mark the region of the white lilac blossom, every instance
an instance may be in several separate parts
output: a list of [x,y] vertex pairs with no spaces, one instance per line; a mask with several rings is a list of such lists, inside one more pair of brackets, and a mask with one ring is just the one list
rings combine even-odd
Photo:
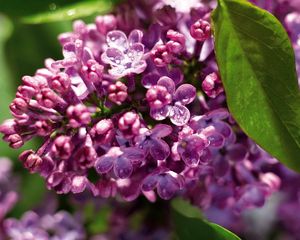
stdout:
[[[61,194],[89,191],[95,196],[106,198],[120,196],[127,201],[131,201],[143,194],[149,201],[155,201],[157,196],[166,200],[178,195],[185,197],[195,205],[207,210],[215,208],[226,209],[237,214],[248,208],[262,206],[266,198],[279,188],[280,180],[277,175],[261,167],[269,164],[271,158],[245,135],[228,112],[225,96],[214,55],[209,16],[215,1],[177,1],[140,1],[127,1],[116,8],[114,14],[96,17],[95,23],[87,24],[80,20],[74,22],[73,31],[59,35],[59,41],[62,46],[63,60],[46,59],[44,68],[38,69],[33,76],[24,76],[10,107],[13,118],[5,121],[0,127],[3,138],[12,148],[18,148],[35,137],[41,137],[44,143],[37,149],[24,151],[20,156],[21,163],[32,173],[39,173],[46,181],[47,187]],[[286,20],[292,34],[298,38],[297,18],[289,16]],[[42,230],[34,228],[33,232]],[[19,222],[16,226],[24,226]],[[294,45],[298,44],[294,39]]]

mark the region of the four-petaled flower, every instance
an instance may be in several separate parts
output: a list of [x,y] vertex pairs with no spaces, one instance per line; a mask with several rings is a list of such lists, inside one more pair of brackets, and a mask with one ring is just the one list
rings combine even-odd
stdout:
[[150,107],[150,114],[152,118],[159,121],[169,117],[172,123],[178,126],[183,126],[189,121],[190,117],[190,113],[189,109],[184,106],[190,103],[195,99],[196,95],[196,91],[195,87],[189,84],[182,84],[176,89],[174,81],[170,78],[165,76],[160,78],[157,82],[157,84],[151,87],[148,90],[146,97],[149,103]]
[[144,152],[142,149],[135,147],[111,147],[108,152],[96,160],[95,164],[95,168],[97,172],[101,174],[108,173],[113,169],[114,173],[117,177],[122,179],[130,177],[133,171],[133,165],[138,164],[139,164],[144,160],[145,156]]
[[154,128],[150,130],[146,128],[142,128],[141,127],[139,136],[136,139],[136,141],[140,147],[141,148],[147,153],[151,153],[149,154],[156,160],[164,160],[168,157],[170,153],[170,149],[168,144],[163,140],[160,138],[164,138],[172,133],[172,127],[169,126],[164,124],[159,124],[154,127]]
[[156,188],[157,188],[157,192],[160,197],[165,200],[168,200],[173,197],[176,192],[181,189],[184,183],[184,180],[182,176],[172,171],[168,171],[168,169],[160,168],[153,172],[144,179],[142,183],[141,189],[145,192],[152,191]]
[[111,69],[109,71],[110,75],[116,78],[120,78],[133,73],[137,74],[141,73],[145,70],[146,66],[146,61],[143,59],[144,55],[144,46],[141,41],[143,34],[140,30],[133,30],[130,34],[128,38],[122,31],[117,30],[113,30],[108,33],[106,37],[107,43],[107,48],[101,56],[103,62],[110,65]]
[[193,135],[188,136],[181,140],[177,146],[177,150],[180,156],[185,163],[186,164],[191,167],[194,167],[198,166],[199,162],[207,163],[206,162],[207,151],[206,148],[208,145],[208,141],[204,135],[197,134],[193,134]]

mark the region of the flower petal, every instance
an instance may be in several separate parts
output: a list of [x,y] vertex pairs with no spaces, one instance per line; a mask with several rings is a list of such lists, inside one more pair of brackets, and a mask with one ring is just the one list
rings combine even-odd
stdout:
[[177,190],[179,190],[179,185],[176,179],[170,175],[168,174],[165,175],[160,177],[157,188],[157,192],[160,197],[165,200],[168,200],[172,198]]
[[229,124],[226,123],[222,121],[215,121],[213,124],[213,125],[217,130],[219,132],[226,138],[230,137],[233,132],[232,129]]
[[151,136],[154,138],[162,138],[167,136],[171,134],[173,130],[171,126],[164,124],[157,124],[151,131]]
[[75,44],[73,43],[68,43],[64,45],[63,48],[63,54],[64,58],[78,58],[76,57],[75,48]]
[[206,115],[208,119],[219,120],[221,120],[229,117],[229,113],[227,109],[223,108],[218,108],[218,109],[211,111],[207,114]]
[[208,56],[212,53],[214,48],[214,44],[212,38],[208,38],[210,39],[205,40],[201,49],[200,55],[199,57],[199,61],[202,62],[206,60]]
[[144,54],[144,45],[140,43],[136,43],[132,45],[129,49],[127,53],[127,55],[131,62],[136,63],[138,63],[142,58]]
[[70,75],[71,85],[72,90],[74,91],[75,95],[81,99],[85,98],[89,92],[88,91],[87,87],[82,78],[77,74],[78,75]]
[[209,141],[209,146],[211,147],[220,148],[224,146],[225,141],[224,137],[220,134],[218,133],[214,133],[216,134],[213,134],[207,137],[207,138]]
[[153,190],[156,186],[158,182],[158,175],[150,175],[148,176],[143,180],[142,187],[141,186],[142,190],[143,191],[147,191],[145,192]]
[[150,153],[152,157],[156,160],[165,160],[170,154],[170,148],[168,144],[165,141],[157,139],[155,141],[154,138],[151,142],[150,149]]
[[114,172],[117,177],[123,179],[130,177],[133,171],[133,166],[130,160],[127,158],[123,156],[120,157],[119,156],[115,162],[114,167]]
[[205,148],[202,152],[200,158],[200,163],[203,165],[205,165],[211,162],[212,160],[212,155],[211,151],[207,148]]
[[112,30],[114,31],[111,31],[107,34],[106,39],[108,46],[113,48],[117,48],[122,51],[126,50],[129,46],[128,45],[128,41],[126,36],[122,31],[116,30]]
[[192,167],[197,167],[199,163],[200,159],[199,154],[195,151],[191,152],[193,151],[181,151],[181,149],[179,146],[178,152],[179,152],[182,159],[187,166]]
[[182,105],[186,105],[190,103],[195,99],[196,95],[196,88],[190,84],[182,84],[182,85],[178,87],[174,95],[174,100],[181,103]]
[[189,121],[190,117],[190,113],[188,109],[184,106],[177,104],[173,106],[170,111],[170,119],[173,124],[178,126],[182,126],[186,124]]
[[247,156],[248,153],[246,147],[244,145],[240,144],[234,144],[227,147],[227,154],[228,160],[235,161],[240,161],[244,160]]
[[133,164],[135,164],[139,163],[144,160],[145,156],[145,151],[137,147],[128,147],[121,150],[124,152],[123,157],[125,157],[130,160]]
[[142,41],[143,33],[142,31],[138,30],[134,29],[136,30],[131,31],[131,33],[129,35],[128,40],[129,46],[131,46],[136,43],[140,43]]
[[101,156],[103,157],[98,158],[95,163],[95,168],[97,172],[103,174],[103,173],[107,173],[112,169],[114,161],[115,161],[115,157],[105,156]]
[[171,108],[170,106],[166,106],[160,109],[151,109],[150,112],[151,117],[156,120],[159,121],[166,119],[168,116]]
[[105,63],[109,64],[113,66],[121,66],[125,59],[125,57],[122,51],[121,51],[117,48],[108,48],[101,56],[102,61]]
[[128,71],[126,70],[124,66],[120,65],[121,66],[116,66],[108,70],[109,74],[114,78],[117,79],[125,76],[126,74],[127,76]]
[[132,63],[132,67],[131,71],[134,73],[139,74],[143,72],[146,68],[147,66],[146,61],[142,60],[141,61]]
[[174,81],[175,85],[177,85],[183,81],[183,77],[184,77],[182,73],[181,69],[177,68],[173,68],[169,73],[168,76]]
[[166,88],[170,94],[173,94],[175,91],[175,85],[174,81],[171,78],[164,76],[162,77],[158,80],[157,85],[163,86],[166,87]]
[[149,88],[157,84],[158,79],[159,81],[160,75],[156,73],[149,73],[145,75],[144,75],[141,81],[143,86],[146,88]]
[[85,47],[83,50],[82,59],[83,63],[87,63],[89,61],[87,60],[93,59],[93,55],[90,49],[91,48]]

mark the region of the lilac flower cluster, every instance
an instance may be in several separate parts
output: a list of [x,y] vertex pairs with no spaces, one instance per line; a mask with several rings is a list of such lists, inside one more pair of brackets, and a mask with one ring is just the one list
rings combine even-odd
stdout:
[[249,207],[262,205],[266,197],[279,187],[280,182],[277,175],[260,170],[260,162],[269,161],[270,157],[253,143],[241,131],[227,110],[224,92],[214,56],[209,17],[214,2],[202,3],[190,0],[185,5],[179,1],[151,1],[129,1],[119,6],[114,15],[98,16],[93,24],[87,24],[79,20],[74,22],[73,31],[59,36],[63,51],[63,60],[46,59],[44,68],[38,69],[34,76],[24,76],[10,107],[13,118],[6,121],[0,126],[0,132],[4,134],[3,138],[13,148],[18,148],[34,137],[43,137],[43,143],[38,150],[26,150],[20,155],[20,159],[26,168],[33,173],[37,172],[46,179],[47,187],[59,193],[80,193],[87,189],[95,195],[107,198],[118,195],[129,202],[142,194],[151,201],[155,201],[157,196],[167,200],[178,194],[183,195],[197,205],[207,209],[214,204],[226,208],[234,207],[236,212]]
[[58,212],[54,214],[47,214],[43,216],[39,216],[36,212],[29,211],[24,214],[20,220],[12,218],[6,219],[3,223],[5,231],[5,235],[7,239],[30,240],[38,239],[41,240],[55,240],[59,239],[78,240],[85,239],[85,234],[83,228],[80,224],[72,215],[67,212],[63,211]]
[[[0,222],[3,221],[3,220],[6,215],[13,207],[17,201],[18,199],[18,195],[16,191],[17,185],[16,179],[12,176],[12,164],[10,160],[6,158],[0,158],[0,167],[1,165],[0,172]],[[0,230],[0,238],[1,236],[1,228]]]

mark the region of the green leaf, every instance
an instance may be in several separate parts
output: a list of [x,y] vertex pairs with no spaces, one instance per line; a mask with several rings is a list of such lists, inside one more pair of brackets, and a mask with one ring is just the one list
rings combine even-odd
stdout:
[[40,12],[51,11],[56,9],[70,4],[71,3],[69,2],[74,3],[82,1],[82,0],[46,0],[39,1],[35,0],[26,0],[26,4],[23,0],[0,0],[0,12],[1,12],[10,17],[19,18],[19,17],[31,15],[36,14]]
[[230,111],[240,126],[252,139],[273,156],[291,168],[300,171],[300,96],[295,67],[294,53],[288,36],[280,22],[271,14],[243,0],[218,0],[219,4],[212,16],[215,40],[215,48],[217,60],[225,90],[228,104]]
[[102,14],[111,11],[114,3],[114,1],[110,0],[96,0],[92,1],[84,1],[77,3],[68,5],[57,9],[58,10],[48,11],[29,16],[23,17],[23,22],[29,24],[37,24],[49,22],[61,21],[65,21],[85,17],[96,14]]
[[201,214],[199,210],[181,199],[177,199],[172,202],[174,225],[175,223],[176,238],[182,240],[192,240],[196,239],[207,240],[240,240],[240,238],[226,229],[216,224],[207,221],[201,218]]

